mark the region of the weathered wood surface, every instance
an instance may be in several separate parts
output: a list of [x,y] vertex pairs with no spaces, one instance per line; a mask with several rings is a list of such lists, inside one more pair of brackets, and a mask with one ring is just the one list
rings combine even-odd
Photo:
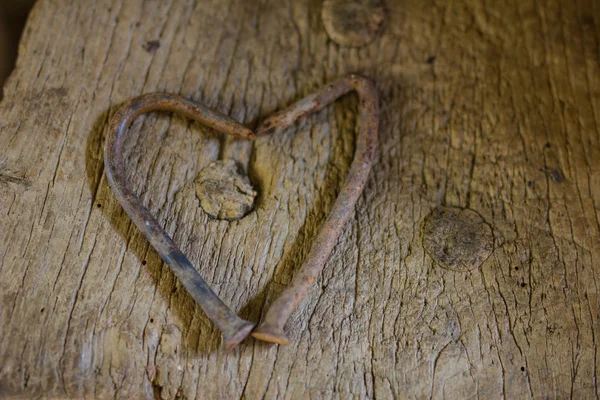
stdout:
[[[600,247],[600,3],[592,1],[386,1],[386,17],[380,37],[362,49],[343,48],[329,40],[320,20],[320,1],[66,0],[42,0],[34,7],[22,41],[19,60],[0,107],[0,397],[39,396],[74,398],[446,398],[482,397],[591,398],[599,396],[598,378]],[[230,354],[219,349],[221,337],[116,203],[104,177],[102,155],[107,119],[123,101],[145,92],[169,91],[195,98],[250,125],[329,80],[355,70],[374,78],[380,91],[382,111],[377,161],[355,213],[318,282],[288,323],[292,345],[275,347],[249,339]],[[289,130],[254,144],[227,140],[179,117],[161,114],[139,119],[130,132],[126,151],[137,191],[212,286],[242,316],[255,322],[300,264],[345,175],[353,153],[356,99],[350,96]],[[477,212],[493,232],[493,252],[479,268],[445,268],[424,250],[422,225],[428,214],[439,206],[467,208]],[[200,209],[193,182],[202,167],[219,158],[235,158],[247,168],[260,193],[256,210],[238,222],[210,221]],[[456,238],[464,256],[481,251]]]

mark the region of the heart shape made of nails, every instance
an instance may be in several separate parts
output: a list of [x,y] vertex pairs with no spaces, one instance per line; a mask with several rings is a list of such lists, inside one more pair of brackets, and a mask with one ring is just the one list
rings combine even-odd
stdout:
[[[121,107],[111,119],[105,145],[105,169],[108,181],[122,207],[198,304],[223,334],[226,349],[233,348],[251,333],[257,339],[286,345],[290,342],[284,331],[285,323],[296,306],[308,291],[328,260],[335,243],[350,216],[356,202],[362,191],[371,168],[377,137],[379,114],[378,96],[375,87],[371,81],[359,75],[351,74],[325,86],[314,93],[265,119],[254,132],[231,118],[196,102],[178,95],[159,93],[141,95]],[[198,273],[190,262],[130,188],[126,176],[123,155],[123,139],[131,123],[140,115],[154,111],[165,111],[174,112],[199,122],[224,134],[252,140],[286,128],[302,118],[321,109],[351,91],[357,92],[359,99],[358,129],[355,154],[348,175],[330,212],[319,232],[301,268],[295,275],[290,284],[270,306],[261,324],[255,328],[255,324],[241,318],[224,304]]]

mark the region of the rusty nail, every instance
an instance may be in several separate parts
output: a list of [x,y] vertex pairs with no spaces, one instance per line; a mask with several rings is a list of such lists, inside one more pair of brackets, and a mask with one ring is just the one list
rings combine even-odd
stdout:
[[208,316],[223,333],[225,348],[232,349],[248,335],[255,324],[241,318],[225,305],[201,277],[190,262],[129,187],[123,160],[123,139],[130,125],[138,116],[151,111],[172,111],[186,116],[223,133],[242,138],[255,139],[255,134],[234,120],[207,107],[177,95],[157,93],[139,96],[120,108],[111,120],[107,136],[105,150],[105,168],[108,181],[122,207],[171,269],[183,285]]
[[318,234],[310,251],[300,270],[296,273],[291,283],[274,302],[268,310],[262,323],[252,332],[252,336],[261,340],[282,344],[289,344],[289,340],[284,331],[284,327],[291,313],[306,294],[322,270],[330,255],[336,242],[349,218],[362,191],[371,168],[377,137],[379,114],[378,96],[376,89],[370,80],[357,75],[350,75],[317,91],[264,121],[257,130],[257,136],[262,136],[287,127],[306,115],[318,111],[349,91],[356,91],[359,98],[359,120],[355,154],[348,175],[339,195],[334,204],[330,213]]
[[109,183],[123,208],[207,315],[223,333],[227,350],[233,348],[249,334],[254,324],[239,317],[225,305],[200,276],[190,262],[144,206],[141,201],[128,187],[123,160],[123,137],[130,125],[139,115],[154,111],[169,111],[179,113],[225,134],[252,140],[288,127],[304,116],[318,111],[346,93],[357,91],[359,98],[359,123],[355,155],[347,178],[303,265],[290,284],[271,306],[262,323],[251,334],[256,338],[286,345],[289,341],[284,332],[284,326],[291,313],[308,291],[325,264],[363,189],[371,167],[377,135],[379,112],[377,91],[371,81],[358,75],[350,75],[325,87],[270,117],[261,124],[255,133],[229,117],[198,103],[177,95],[159,93],[143,95],[134,99],[119,109],[111,120],[105,147],[105,168]]

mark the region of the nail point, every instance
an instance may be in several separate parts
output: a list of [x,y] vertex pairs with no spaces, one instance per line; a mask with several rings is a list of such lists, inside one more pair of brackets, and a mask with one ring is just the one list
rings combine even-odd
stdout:
[[227,351],[231,350],[237,346],[241,342],[249,335],[255,326],[252,322],[244,321],[242,325],[234,332],[231,334],[224,335],[224,346]]

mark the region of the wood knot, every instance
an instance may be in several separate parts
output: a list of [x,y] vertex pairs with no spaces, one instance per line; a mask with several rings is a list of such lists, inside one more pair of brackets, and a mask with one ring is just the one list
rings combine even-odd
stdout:
[[207,214],[213,218],[226,220],[230,221],[240,219],[246,215],[252,210],[257,193],[251,184],[249,179],[240,166],[233,160],[218,160],[208,165],[201,171],[196,180],[196,195],[200,202],[201,207]]
[[385,10],[380,0],[325,0],[322,7],[322,19],[326,32],[331,39],[340,45],[351,47],[362,47],[374,40],[385,18]]
[[462,272],[478,268],[490,255],[494,248],[494,238],[491,228],[478,213],[470,209],[450,208],[441,207],[433,210],[425,219],[423,223],[423,245],[428,254],[441,266],[448,269]]

